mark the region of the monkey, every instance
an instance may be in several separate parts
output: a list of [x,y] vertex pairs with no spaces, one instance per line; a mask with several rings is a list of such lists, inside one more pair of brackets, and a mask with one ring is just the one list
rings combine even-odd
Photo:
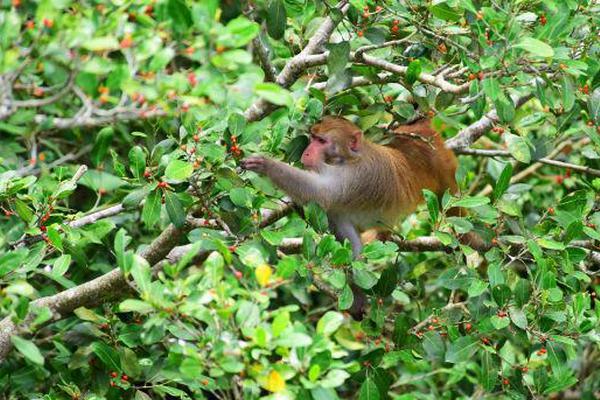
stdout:
[[242,160],[241,167],[266,176],[277,186],[288,194],[296,203],[304,204],[313,200],[326,211],[331,229],[339,241],[346,239],[350,242],[354,259],[359,257],[363,246],[360,233],[373,227],[394,226],[400,218],[413,212],[423,199],[422,190],[427,189],[440,196],[448,189],[452,194],[457,192],[455,174],[458,163],[454,153],[445,147],[441,136],[432,129],[430,120],[422,119],[395,129],[396,134],[388,145],[380,145],[365,138],[361,129],[349,120],[341,117],[327,116],[310,128],[310,141],[300,158],[305,169],[296,168],[280,161],[260,156],[252,156]]

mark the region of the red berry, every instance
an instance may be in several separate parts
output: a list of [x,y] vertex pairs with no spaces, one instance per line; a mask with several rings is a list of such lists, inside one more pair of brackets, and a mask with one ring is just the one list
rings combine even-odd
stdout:
[[471,330],[472,328],[472,324],[470,323],[466,323],[465,325],[465,329],[467,332]]
[[550,215],[554,215],[555,211],[553,207],[549,207],[547,210]]
[[540,18],[540,23],[542,26],[546,25],[547,21],[547,19],[545,15],[541,15]]
[[44,18],[43,20],[43,24],[46,28],[50,29],[52,28],[54,23],[52,19]]
[[504,385],[508,385],[509,384],[509,380],[505,378],[504,378],[502,382]]
[[110,375],[112,378],[116,378],[118,375],[118,373],[114,371],[110,373]]
[[162,181],[160,182],[159,182],[157,186],[159,187],[157,188],[167,188],[168,184],[167,182]]
[[394,33],[396,33],[400,30],[399,29],[398,25],[394,25],[391,27],[391,31]]
[[131,35],[128,34],[122,39],[120,43],[120,47],[123,49],[129,48],[133,45],[133,41]]
[[243,273],[241,271],[237,270],[235,270],[234,273],[235,278],[239,280],[241,280],[243,277]]
[[364,33],[362,30],[359,30],[357,33],[357,34],[359,37],[363,37]]
[[30,30],[34,29],[35,25],[34,21],[30,20],[29,20],[25,23],[25,27],[29,30]]
[[190,85],[195,86],[197,84],[197,80],[196,76],[194,72],[190,72],[188,75],[188,83],[189,81]]
[[121,377],[121,380],[124,381],[128,381],[128,379],[129,379],[127,375],[123,374]]

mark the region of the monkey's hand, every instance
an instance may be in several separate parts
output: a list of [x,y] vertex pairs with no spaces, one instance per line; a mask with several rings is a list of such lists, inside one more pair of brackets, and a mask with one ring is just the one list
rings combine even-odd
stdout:
[[264,157],[260,156],[251,156],[241,161],[241,167],[244,169],[253,171],[261,174],[265,174],[270,160]]

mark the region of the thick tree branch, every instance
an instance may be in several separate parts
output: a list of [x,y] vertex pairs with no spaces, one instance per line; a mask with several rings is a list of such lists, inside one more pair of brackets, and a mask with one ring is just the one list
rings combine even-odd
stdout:
[[[127,281],[119,268],[117,268],[90,281],[50,296],[43,297],[31,302],[30,309],[49,308],[55,320],[63,318],[79,307],[93,307],[121,296],[128,291]],[[176,228],[170,224],[149,246],[139,253],[144,258],[153,266],[168,255],[178,242],[180,238],[190,230],[191,226],[187,225],[181,228]],[[19,326],[13,321],[11,315],[0,321],[0,363],[5,360],[12,346],[10,337],[19,333],[20,327],[26,328],[36,316],[32,312]]]

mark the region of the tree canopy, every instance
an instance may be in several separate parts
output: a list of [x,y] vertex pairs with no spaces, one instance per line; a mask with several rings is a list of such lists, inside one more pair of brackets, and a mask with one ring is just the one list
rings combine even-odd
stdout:
[[[0,0],[0,390],[2,399],[314,399],[595,399],[600,395],[600,302],[595,296],[600,287],[600,40],[600,4],[595,0],[314,0]],[[326,115],[339,115],[355,122],[372,142],[387,143],[396,127],[425,117],[459,156],[459,194],[424,192],[424,205],[397,225],[387,241],[374,240],[366,245],[360,258],[354,261],[349,243],[339,243],[328,229],[327,215],[316,204],[295,205],[266,178],[239,168],[242,158],[261,153],[296,165],[308,141],[308,128]],[[353,300],[351,280],[368,294],[368,309],[363,321],[354,321],[347,312]],[[487,244],[473,248],[458,240],[467,232],[476,232]],[[451,216],[446,212],[456,206],[469,210],[468,216]]]

